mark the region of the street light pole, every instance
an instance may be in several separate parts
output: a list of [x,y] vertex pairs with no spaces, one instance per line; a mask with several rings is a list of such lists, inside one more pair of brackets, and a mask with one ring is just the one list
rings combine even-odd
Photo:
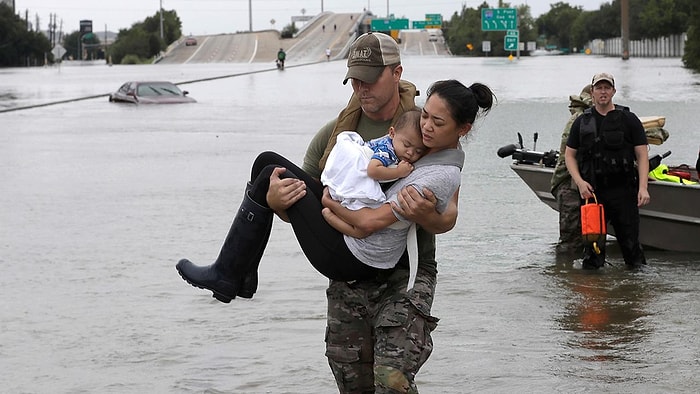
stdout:
[[160,0],[160,36],[162,40],[164,38],[163,21],[163,13],[162,0]]

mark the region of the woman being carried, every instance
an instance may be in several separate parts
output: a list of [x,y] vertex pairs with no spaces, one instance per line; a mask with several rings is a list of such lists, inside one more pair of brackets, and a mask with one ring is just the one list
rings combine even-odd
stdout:
[[[273,152],[265,152],[258,156],[251,171],[252,182],[246,190],[244,198],[216,261],[209,266],[199,267],[184,258],[175,265],[182,278],[194,286],[210,290],[219,301],[228,302],[237,296],[250,299],[257,288],[257,268],[268,240],[272,224],[273,212],[267,205],[267,193],[271,178],[293,178],[303,197],[284,212],[277,212],[284,219],[288,219],[305,254],[313,266],[323,275],[333,280],[344,281],[368,279],[394,267],[404,253],[410,223],[400,215],[397,194],[403,188],[410,185],[422,194],[428,189],[437,201],[436,210],[442,212],[459,187],[464,156],[459,140],[470,131],[478,113],[488,111],[493,103],[494,95],[486,85],[475,83],[468,87],[455,80],[435,82],[429,89],[420,122],[424,145],[428,148],[425,156],[416,162],[414,171],[394,184],[386,191],[387,203],[377,208],[365,208],[355,211],[347,210],[323,194],[323,186],[291,162]],[[356,238],[345,235],[334,228],[346,229],[349,225],[366,237]],[[322,198],[329,209],[323,209]]]

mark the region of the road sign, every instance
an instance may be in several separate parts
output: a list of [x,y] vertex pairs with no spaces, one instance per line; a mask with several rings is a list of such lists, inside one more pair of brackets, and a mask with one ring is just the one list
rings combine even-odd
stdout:
[[62,46],[59,44],[57,44],[51,51],[51,52],[54,56],[54,59],[57,60],[61,59],[66,52],[66,49]]
[[408,29],[409,27],[408,19],[373,19],[371,22],[371,29],[374,31],[382,31],[395,30]]
[[309,16],[303,15],[301,16],[292,16],[291,19],[292,22],[306,22],[312,19],[314,17],[310,15],[307,15]]
[[507,51],[516,51],[518,48],[518,36],[508,36],[508,35],[504,37],[504,49]]
[[432,21],[437,22],[433,24],[441,24],[442,22],[442,15],[440,14],[425,14],[425,20],[428,21]]
[[490,52],[491,50],[491,42],[489,41],[482,41],[482,51],[485,52]]
[[481,13],[482,31],[501,31],[518,29],[517,16],[517,9],[513,8],[499,8],[495,9],[482,9]]

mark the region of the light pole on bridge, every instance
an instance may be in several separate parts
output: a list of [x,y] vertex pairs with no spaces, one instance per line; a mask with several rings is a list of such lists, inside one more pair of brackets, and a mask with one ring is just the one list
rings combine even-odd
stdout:
[[162,0],[160,0],[160,37],[162,41],[164,39],[163,20],[163,11]]

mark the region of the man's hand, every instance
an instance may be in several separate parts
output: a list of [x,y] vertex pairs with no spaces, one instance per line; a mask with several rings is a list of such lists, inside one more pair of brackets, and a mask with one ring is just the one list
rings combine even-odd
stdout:
[[283,219],[287,220],[285,211],[291,206],[305,196],[306,192],[306,186],[303,181],[295,178],[280,178],[280,174],[284,173],[287,169],[279,167],[274,169],[270,177],[270,183],[266,197],[267,202],[269,207],[279,215]]
[[582,179],[580,181],[576,183],[580,194],[580,197],[584,200],[586,200],[593,197],[594,190],[592,186],[587,182]]
[[650,201],[650,196],[647,189],[646,188],[642,188],[640,187],[638,191],[638,207],[640,207],[646,205],[651,202]]

